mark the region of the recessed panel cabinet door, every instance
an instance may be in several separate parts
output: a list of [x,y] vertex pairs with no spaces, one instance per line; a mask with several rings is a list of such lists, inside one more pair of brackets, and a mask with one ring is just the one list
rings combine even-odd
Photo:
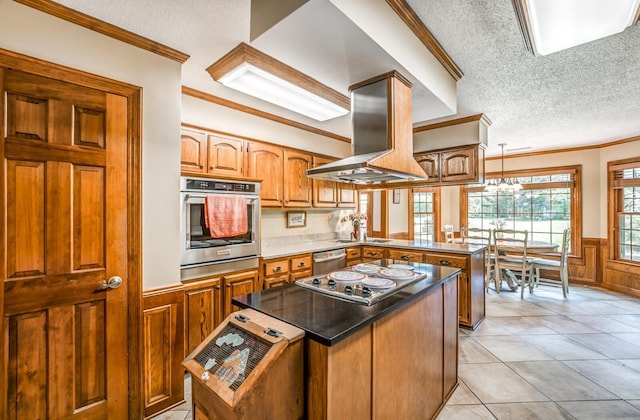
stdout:
[[312,185],[311,178],[306,177],[306,171],[312,168],[312,159],[311,155],[290,150],[284,150],[284,207],[311,207],[312,195]]
[[[127,299],[127,98],[16,71],[0,69],[0,80],[4,101],[2,127],[3,179],[6,183],[0,206],[4,207],[1,251],[6,259],[0,257],[4,296],[2,333],[5,351],[0,376],[5,381],[1,418],[17,419],[128,418]],[[101,289],[108,284],[114,287]]]
[[239,177],[243,176],[243,140],[213,135],[208,135],[208,172],[215,175]]
[[181,132],[181,171],[201,173],[206,173],[207,169],[207,139],[206,134],[191,130],[183,129]]
[[261,206],[270,207],[281,207],[283,203],[283,148],[260,143],[249,142],[247,157],[248,161],[247,166],[247,177],[254,178],[262,180],[261,187]]

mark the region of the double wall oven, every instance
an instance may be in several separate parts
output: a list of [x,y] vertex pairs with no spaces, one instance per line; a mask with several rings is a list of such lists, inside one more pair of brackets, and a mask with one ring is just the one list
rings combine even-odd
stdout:
[[[181,276],[182,280],[232,271],[257,267],[260,250],[260,183],[251,182],[209,179],[182,176],[180,181],[181,213],[180,229],[181,239]],[[220,230],[211,229],[212,218],[220,218],[223,222]],[[224,220],[231,220],[231,224],[239,225],[225,233]],[[222,203],[219,207],[211,203]],[[210,204],[208,210],[206,203]]]

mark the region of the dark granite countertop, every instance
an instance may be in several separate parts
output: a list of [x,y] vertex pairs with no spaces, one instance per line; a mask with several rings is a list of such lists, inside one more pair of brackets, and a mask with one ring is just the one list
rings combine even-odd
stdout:
[[424,293],[450,279],[459,273],[460,269],[427,264],[414,264],[415,270],[427,274],[426,278],[402,288],[383,300],[370,306],[343,300],[304,288],[292,283],[271,289],[263,290],[247,295],[232,298],[234,304],[242,308],[251,308],[302,329],[306,332],[306,337],[327,346],[333,345],[357,331],[409,303]]

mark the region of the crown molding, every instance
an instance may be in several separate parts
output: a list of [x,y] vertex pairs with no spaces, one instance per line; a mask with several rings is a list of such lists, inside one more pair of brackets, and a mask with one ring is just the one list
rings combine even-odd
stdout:
[[16,2],[86,28],[123,42],[181,63],[183,63],[191,56],[121,28],[49,0],[13,0]]
[[185,86],[182,86],[182,94],[220,105],[249,114],[303,130],[347,143],[351,143],[351,139],[346,137],[310,126],[282,117],[240,104],[236,102],[223,98]]
[[[580,146],[569,148],[548,150],[535,152],[523,153],[504,156],[506,158],[518,158],[561,153],[568,153],[587,150],[600,149],[633,142],[640,141],[640,136],[635,136],[626,138],[613,141],[596,145]],[[500,160],[501,156],[494,156],[490,157],[486,157],[486,161],[493,160]]]
[[388,4],[400,18],[424,45],[456,80],[460,80],[463,76],[463,73],[424,24],[405,0],[385,0]]
[[471,122],[478,121],[482,121],[486,126],[490,126],[493,123],[483,114],[476,114],[470,116],[444,121],[423,126],[415,127],[413,130],[414,134],[417,133],[440,128]]
[[223,76],[244,62],[251,64],[327,100],[333,103],[340,105],[346,109],[350,109],[350,98],[323,84],[315,79],[256,49],[245,43],[241,43],[214,63],[209,66],[206,70],[216,82]]

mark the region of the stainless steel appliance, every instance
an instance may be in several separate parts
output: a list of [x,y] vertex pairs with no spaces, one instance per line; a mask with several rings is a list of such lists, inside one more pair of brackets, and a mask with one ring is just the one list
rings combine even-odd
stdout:
[[345,249],[341,248],[341,249],[319,252],[313,254],[313,275],[319,275],[324,274],[346,267],[346,254]]
[[[371,305],[397,292],[403,288],[425,278],[429,275],[429,265],[411,263],[413,270],[402,270],[408,273],[400,279],[394,280],[395,284],[393,287],[382,288],[370,287],[366,285],[367,281],[361,282],[341,282],[334,279],[327,274],[319,275],[315,275],[309,278],[301,279],[296,281],[296,285],[343,300],[364,304]],[[393,266],[393,260],[378,260],[372,263],[362,264],[359,266],[377,266],[381,269],[385,268],[389,265]],[[389,277],[383,277],[372,270],[365,278],[370,281],[376,279],[389,280]],[[346,268],[345,271],[356,269],[356,271],[358,266]]]
[[[188,177],[181,177],[181,219],[180,223],[181,239],[181,266],[184,274],[186,269],[190,269],[192,278],[199,271],[213,274],[217,271],[221,272],[230,270],[257,267],[260,250],[260,184],[255,182],[235,181]],[[242,229],[244,233],[232,236],[222,237],[213,237],[205,221],[205,201],[209,194],[232,195],[246,198],[246,229]],[[198,270],[199,267],[236,261],[235,266],[217,270],[213,267]]]

